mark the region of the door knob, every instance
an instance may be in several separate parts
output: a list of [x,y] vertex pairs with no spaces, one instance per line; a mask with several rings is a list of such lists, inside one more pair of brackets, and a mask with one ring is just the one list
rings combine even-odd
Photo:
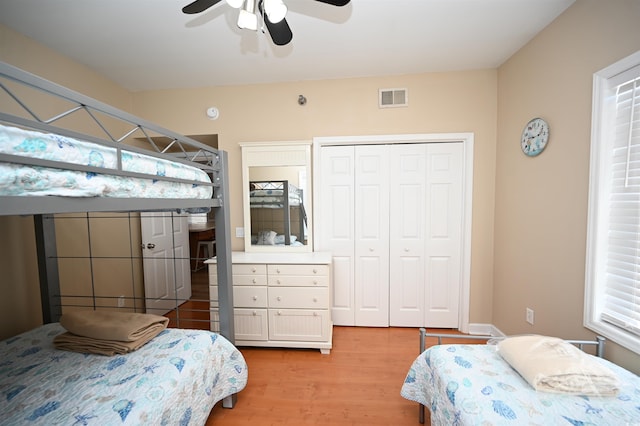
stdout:
[[151,249],[155,248],[155,244],[152,243],[148,243],[146,247],[149,249]]

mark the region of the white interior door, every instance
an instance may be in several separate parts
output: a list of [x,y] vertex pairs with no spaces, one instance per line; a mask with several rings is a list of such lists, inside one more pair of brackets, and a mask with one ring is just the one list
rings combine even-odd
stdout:
[[426,231],[425,314],[424,325],[441,328],[459,328],[460,295],[462,278],[463,228],[463,170],[464,148],[462,143],[448,143],[444,144],[427,144],[427,160],[426,217],[428,218]]
[[389,326],[389,172],[388,145],[355,146],[355,305],[355,326]]
[[331,310],[332,320],[335,325],[350,326],[355,326],[354,243],[354,187],[355,159],[353,146],[331,146],[323,148],[320,152],[321,158],[319,175],[321,180],[318,184],[316,207],[318,214],[314,215],[317,229],[322,231],[315,234],[316,250],[323,251],[328,251],[332,253],[333,287],[331,293]]
[[425,298],[425,226],[429,220],[425,207],[425,202],[427,181],[426,162],[427,144],[403,145],[391,145],[390,156],[391,165],[390,192],[390,287],[389,302],[390,308],[389,325],[413,327],[424,326]]
[[145,291],[146,312],[161,315],[173,309],[191,297],[191,278],[188,221],[188,215],[180,215],[168,213],[141,213],[142,244]]

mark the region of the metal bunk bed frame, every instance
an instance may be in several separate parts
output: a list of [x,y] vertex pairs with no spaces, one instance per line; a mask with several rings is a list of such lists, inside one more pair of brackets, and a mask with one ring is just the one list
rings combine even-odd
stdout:
[[[4,154],[0,154],[0,161],[35,166],[60,168],[61,163],[65,169],[150,179],[149,175],[122,171],[121,166],[121,148],[198,167],[212,176],[212,184],[154,175],[155,179],[213,186],[213,195],[211,199],[197,199],[103,198],[99,197],[77,198],[50,196],[0,196],[0,216],[19,215],[34,215],[43,321],[47,323],[59,321],[61,310],[59,299],[60,289],[57,260],[55,227],[53,219],[55,213],[92,212],[115,212],[172,211],[181,212],[190,209],[215,209],[217,266],[219,282],[218,286],[220,333],[234,344],[233,301],[231,263],[231,246],[228,171],[227,153],[161,127],[96,100],[0,61],[0,86],[29,118],[25,118],[0,111],[0,122],[11,124],[92,142],[116,148],[118,155],[118,170],[106,170],[102,168]],[[51,96],[46,99],[62,99],[72,105],[68,110],[49,119],[40,119],[28,103],[14,92],[14,83]],[[60,119],[81,112],[87,113],[105,134],[105,140],[51,125]],[[121,138],[114,137],[100,121],[100,116],[105,116],[115,120],[130,128]],[[136,141],[147,141],[149,149],[144,149],[122,143],[126,139],[137,133],[144,135]],[[160,147],[151,136],[158,135],[169,140],[168,146]],[[226,402],[223,406],[232,406],[234,402]]]

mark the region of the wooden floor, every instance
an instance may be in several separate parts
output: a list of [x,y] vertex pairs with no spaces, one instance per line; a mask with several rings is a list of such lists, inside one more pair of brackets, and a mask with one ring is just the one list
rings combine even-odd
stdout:
[[319,350],[276,349],[270,348],[240,348],[249,367],[249,379],[247,387],[239,393],[236,408],[226,409],[217,404],[212,411],[207,424],[219,426],[238,425],[418,425],[418,405],[401,397],[400,389],[411,364],[418,354],[419,346],[419,334],[417,329],[396,328],[334,327],[333,348],[329,355],[322,355]]

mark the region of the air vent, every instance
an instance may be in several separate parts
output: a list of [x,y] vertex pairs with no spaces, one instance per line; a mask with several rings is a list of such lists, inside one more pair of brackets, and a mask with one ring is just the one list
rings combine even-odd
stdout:
[[379,89],[379,108],[398,107],[404,107],[408,106],[408,93],[406,88],[400,88],[396,89]]

